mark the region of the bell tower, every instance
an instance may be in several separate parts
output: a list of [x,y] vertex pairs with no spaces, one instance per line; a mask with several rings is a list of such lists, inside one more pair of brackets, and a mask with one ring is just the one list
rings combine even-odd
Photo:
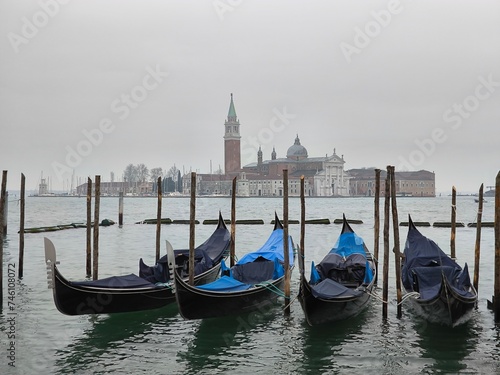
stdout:
[[227,118],[224,124],[225,128],[224,143],[225,175],[240,171],[241,167],[240,132],[239,130],[240,124],[237,118],[233,101],[233,95],[231,92],[231,100]]

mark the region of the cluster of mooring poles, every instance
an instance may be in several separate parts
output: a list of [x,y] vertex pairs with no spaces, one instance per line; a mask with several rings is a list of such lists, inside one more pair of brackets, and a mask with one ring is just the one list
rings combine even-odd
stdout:
[[[401,317],[402,290],[401,285],[401,259],[398,216],[396,198],[395,168],[387,165],[384,199],[383,256],[382,313],[383,319],[387,318],[389,257],[390,248],[389,233],[390,208],[392,208],[393,237],[394,243],[393,250],[395,258],[397,305],[397,316]],[[98,277],[99,237],[100,181],[100,175],[95,175],[94,194],[92,194],[92,180],[88,177],[87,188],[86,256],[86,275],[95,281]],[[494,311],[495,321],[500,321],[500,171],[495,178],[495,213],[494,222],[495,244],[494,289],[492,300],[488,302],[488,308]],[[285,279],[284,288],[286,316],[290,313],[290,282],[291,276],[289,264],[288,233],[288,170],[283,170],[283,211]],[[3,242],[7,232],[8,193],[7,188],[7,170],[2,172],[0,208],[0,310],[3,306]],[[194,284],[195,213],[196,205],[196,172],[191,173],[190,229],[189,240],[190,262],[189,284]],[[483,202],[483,183],[479,189],[474,264],[473,286],[478,291],[479,279],[480,248]],[[25,176],[21,173],[19,244],[18,278],[23,279],[25,218]],[[375,168],[374,225],[374,257],[378,269],[380,226],[380,215],[379,208],[381,188],[380,180],[381,170]],[[299,264],[304,261],[305,241],[305,201],[304,176],[300,180],[300,191],[301,213],[300,225]],[[230,266],[235,265],[236,202],[236,177],[232,180]],[[160,257],[160,246],[162,199],[162,184],[160,176],[157,183],[158,200],[156,226],[156,262]],[[456,190],[453,186],[452,191],[451,229],[450,245],[451,257],[456,258],[455,242],[456,228]],[[123,227],[123,192],[119,192],[118,224]],[[92,195],[94,195],[94,220],[92,223]],[[303,272],[302,266],[299,272]]]

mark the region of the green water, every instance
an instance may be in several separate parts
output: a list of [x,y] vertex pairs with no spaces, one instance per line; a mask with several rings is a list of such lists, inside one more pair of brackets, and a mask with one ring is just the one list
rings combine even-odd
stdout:
[[[500,373],[500,331],[485,303],[493,294],[493,228],[484,228],[482,232],[479,297],[479,304],[469,323],[453,328],[430,324],[414,316],[405,303],[401,320],[396,318],[393,261],[391,257],[389,319],[382,320],[382,305],[379,299],[373,299],[368,309],[354,320],[329,326],[307,327],[298,300],[293,301],[289,318],[282,313],[283,299],[270,308],[240,316],[199,321],[184,321],[174,305],[153,311],[107,315],[70,317],[60,314],[54,306],[51,290],[47,288],[42,237],[47,236],[55,243],[62,274],[72,280],[83,280],[85,271],[85,228],[26,235],[24,279],[15,281],[15,310],[6,309],[8,293],[6,277],[9,263],[18,266],[18,206],[11,202],[9,206],[9,232],[4,244],[4,309],[0,316],[0,374],[274,374],[359,374]],[[152,198],[125,199],[124,226],[100,228],[99,277],[137,272],[138,258],[143,257],[147,263],[154,263],[156,226],[132,224],[137,221],[156,216],[156,200]],[[240,225],[236,232],[237,252],[240,256],[262,244],[270,232],[274,211],[282,213],[282,201],[278,199],[237,199],[237,219],[264,219],[265,225]],[[307,199],[307,218],[328,218],[332,221],[345,213],[348,218],[364,220],[362,224],[352,226],[373,248],[373,200],[368,198],[328,199]],[[33,198],[28,199],[26,211],[26,227],[45,226],[85,221],[85,198]],[[407,197],[398,201],[400,221],[405,221],[409,212],[415,221],[450,221],[450,197],[420,199]],[[318,262],[333,245],[341,229],[340,224],[306,226],[306,270],[312,260]],[[471,274],[474,267],[475,228],[457,228],[457,254],[459,263],[468,262]],[[220,209],[225,218],[230,218],[230,199],[220,198],[197,199],[197,220],[215,219]],[[162,216],[177,219],[189,219],[189,200],[182,198],[164,199]],[[161,237],[170,241],[174,247],[188,247],[188,225],[163,225]],[[473,221],[477,207],[472,197],[459,197],[457,204],[457,220],[467,223]],[[450,229],[421,228],[422,233],[435,240],[447,252],[449,248]],[[118,219],[118,198],[102,198],[100,218]],[[196,244],[200,243],[214,230],[213,225],[196,226]],[[300,218],[299,200],[291,199],[289,211],[291,220]],[[492,202],[484,206],[483,221],[493,221],[493,206]],[[292,274],[292,297],[298,293],[298,270]],[[15,367],[9,366],[9,349],[14,341]],[[290,233],[298,244],[299,225],[290,225]],[[7,336],[14,316],[15,337],[12,341]],[[400,227],[401,246],[403,248],[407,227]]]

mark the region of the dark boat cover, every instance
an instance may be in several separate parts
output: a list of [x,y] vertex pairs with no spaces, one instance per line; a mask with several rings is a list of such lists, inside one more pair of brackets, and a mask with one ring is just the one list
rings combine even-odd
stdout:
[[155,285],[140,277],[134,274],[130,274],[128,275],[118,276],[114,276],[97,280],[89,281],[69,282],[74,286],[81,286],[97,288],[154,288]]
[[349,288],[331,279],[327,278],[312,287],[311,290],[312,295],[317,298],[328,299],[335,298],[348,297],[359,296],[364,292],[351,288]]
[[[167,255],[163,255],[154,266],[146,266],[141,258],[140,260],[139,269],[139,276],[152,283],[167,283],[170,279]],[[195,251],[195,265],[194,276],[198,275],[208,270],[213,267],[214,262],[205,250],[198,248]],[[189,271],[188,267],[189,265],[189,250],[183,250],[174,250],[175,260],[176,266],[181,268],[183,275],[188,275]]]
[[360,295],[362,292],[355,289],[362,284],[369,284],[373,278],[373,272],[368,261],[367,262],[365,247],[363,239],[354,232],[342,232],[335,245],[319,264],[315,266],[313,261],[311,269],[311,277],[310,282],[311,288],[311,292],[316,298],[329,299],[356,296]]
[[445,277],[454,291],[463,296],[471,297],[475,295],[469,291],[471,284],[467,264],[462,268],[452,259],[444,253],[434,241],[424,236],[412,225],[410,225],[404,251],[404,263],[402,269],[402,279],[404,287],[408,291],[412,291],[419,292],[421,301],[430,300],[437,297],[441,289],[443,277]]

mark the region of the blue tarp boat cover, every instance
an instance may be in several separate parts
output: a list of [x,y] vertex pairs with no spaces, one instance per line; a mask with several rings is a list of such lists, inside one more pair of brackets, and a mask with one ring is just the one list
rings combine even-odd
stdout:
[[[241,258],[236,264],[242,264],[252,262],[260,257],[273,261],[277,259],[282,263],[284,262],[283,239],[283,229],[278,228],[273,231],[268,239],[261,248],[256,251],[248,253]],[[294,252],[293,243],[291,238],[289,235],[289,242],[288,246],[289,252],[289,263],[290,265],[294,264]]]
[[463,296],[473,296],[474,294],[469,291],[471,284],[467,265],[466,263],[463,270],[456,262],[445,254],[434,241],[424,236],[414,227],[410,225],[404,251],[404,263],[402,269],[402,279],[404,287],[408,291],[416,291],[420,293],[420,300],[429,300],[435,298],[440,292],[443,276],[446,278],[449,284],[455,291]]
[[[373,272],[367,259],[365,247],[363,239],[354,232],[344,232],[339,237],[335,245],[319,264],[315,266],[313,261],[311,268],[311,275],[310,282],[312,295],[317,298],[328,299],[356,296],[361,294],[362,292],[354,288],[362,284],[369,284],[373,278]],[[349,283],[353,287],[346,287]]]
[[83,286],[101,288],[141,288],[150,287],[154,289],[155,285],[140,277],[134,274],[128,274],[130,275],[118,276],[114,276],[97,280],[89,281],[85,281],[71,282],[72,285],[77,286]]
[[[283,240],[283,229],[278,228],[273,231],[268,239],[262,247],[256,251],[245,255],[230,269],[223,262],[221,266],[222,277],[215,281],[198,287],[205,290],[218,291],[227,291],[225,292],[244,290],[249,288],[253,285],[269,280],[274,280],[284,275],[283,261],[284,263]],[[289,260],[290,264],[294,263],[293,243],[289,235]]]
[[243,283],[229,276],[224,276],[211,283],[197,286],[198,289],[208,290],[213,291],[228,292],[245,290],[250,289],[251,285]]

